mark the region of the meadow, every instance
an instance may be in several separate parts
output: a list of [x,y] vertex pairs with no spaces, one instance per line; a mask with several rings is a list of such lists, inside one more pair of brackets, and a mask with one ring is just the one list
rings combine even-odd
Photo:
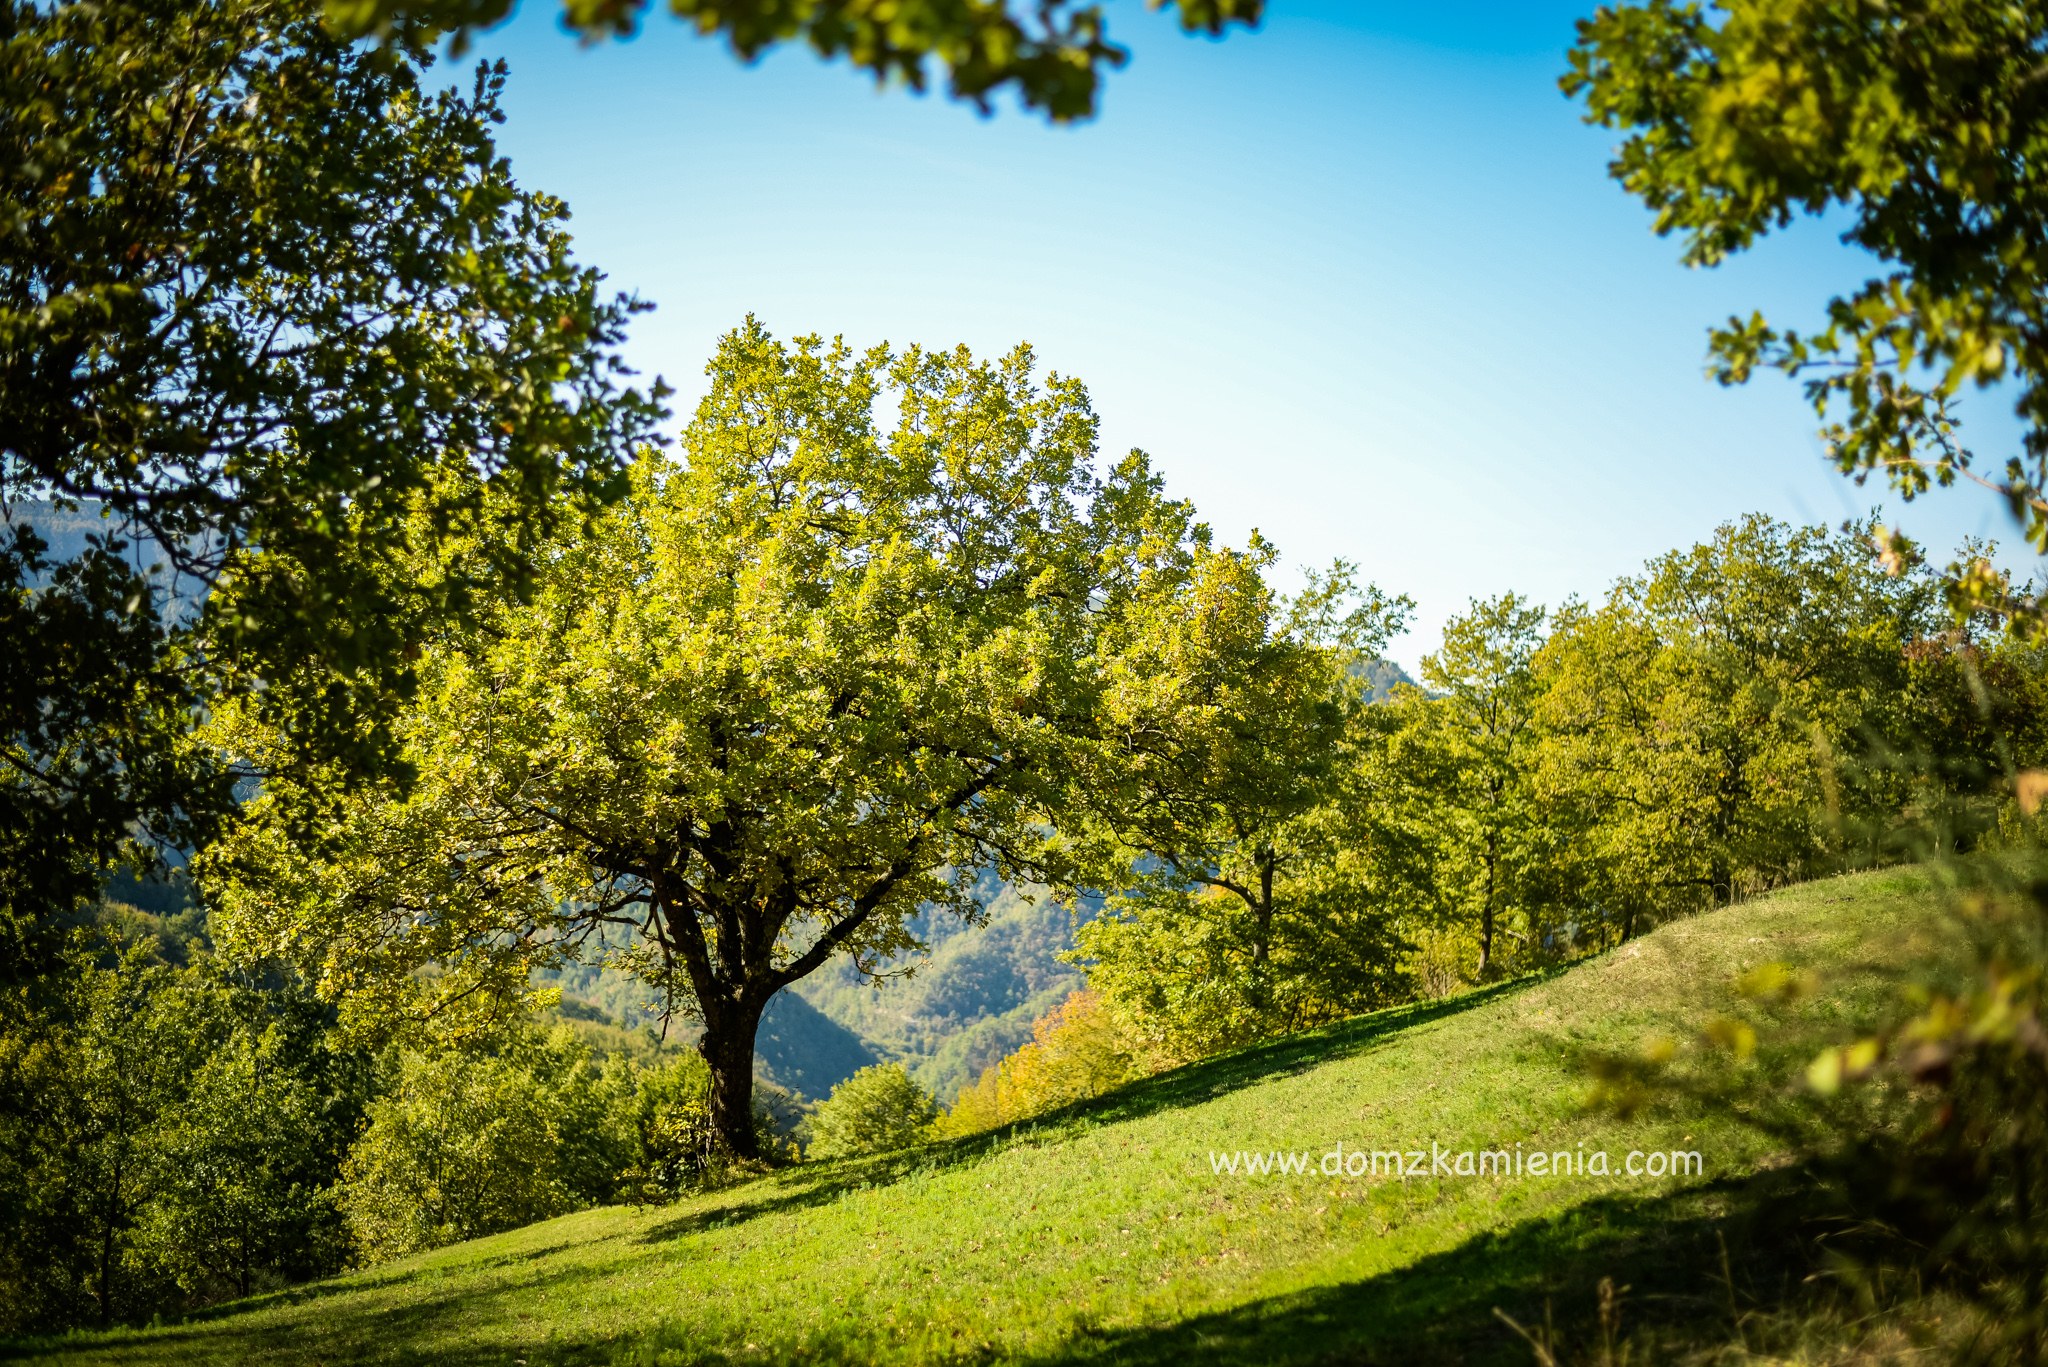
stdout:
[[[1847,1340],[1841,1324],[1803,1317],[1797,1297],[1805,1273],[1780,1225],[1806,1175],[1787,1160],[1823,1113],[1792,1101],[1793,1080],[1817,1047],[1879,1022],[1904,977],[1959,963],[1959,939],[1933,875],[1905,869],[1830,878],[1683,920],[1567,970],[1372,1014],[1179,1068],[1030,1124],[887,1156],[795,1167],[663,1207],[603,1207],[224,1307],[172,1324],[16,1344],[6,1360],[64,1364],[495,1364],[803,1362],[1532,1362],[1532,1349],[1495,1312],[1587,1352],[1601,1337],[1598,1283],[1613,1278],[1623,1338],[1652,1323],[1637,1360],[1714,1359],[1764,1335]],[[1326,1150],[1345,1148],[1698,1151],[1705,1176],[1373,1179],[1218,1175],[1213,1153]],[[1815,974],[1812,993],[1770,1006],[1739,995],[1732,980],[1769,961]],[[1705,1044],[1701,1025],[1714,1017],[1748,1020],[1762,1043],[1744,1063]],[[1882,1124],[1883,1091],[1867,1089],[1854,1104]],[[1639,1095],[1618,1095],[1615,1079],[1655,1073]]]

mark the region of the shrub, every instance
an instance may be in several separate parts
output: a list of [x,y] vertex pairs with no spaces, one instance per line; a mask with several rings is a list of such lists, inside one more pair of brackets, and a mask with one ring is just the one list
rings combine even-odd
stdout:
[[693,1052],[680,1054],[657,1067],[638,1072],[633,1084],[629,1124],[637,1149],[636,1159],[625,1180],[633,1198],[644,1201],[668,1201],[699,1184],[714,1164],[718,1150],[709,1112],[710,1072],[703,1059]]
[[593,1067],[586,1048],[565,1030],[550,1036],[520,1035],[496,1055],[403,1053],[396,1058],[396,1079],[386,1095],[369,1106],[370,1123],[346,1161],[339,1198],[360,1260],[370,1263],[547,1219],[611,1197],[632,1161],[632,1137],[620,1126],[622,1070]]
[[891,1064],[866,1067],[836,1086],[810,1117],[807,1157],[820,1159],[882,1152],[905,1147],[928,1137],[939,1110],[933,1098],[914,1082],[900,1065]]

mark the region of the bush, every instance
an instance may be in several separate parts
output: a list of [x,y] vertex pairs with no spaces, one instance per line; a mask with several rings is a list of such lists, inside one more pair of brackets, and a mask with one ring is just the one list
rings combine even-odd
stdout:
[[202,953],[186,968],[162,962],[152,942],[123,947],[96,931],[79,935],[56,973],[0,988],[0,1336],[176,1313],[339,1269],[346,1249],[329,1190],[361,1113],[368,1061],[336,1047],[314,1003],[295,989],[233,981]]
[[157,1172],[155,1198],[137,1217],[133,1234],[138,1261],[151,1261],[197,1304],[246,1295],[338,1269],[347,1253],[330,1185],[338,1156],[325,1141],[336,1139],[326,1113],[332,1102],[294,1053],[296,1041],[275,1023],[257,1037],[244,1029],[214,1053],[191,1076],[182,1102],[160,1122],[154,1147]]
[[710,1073],[705,1061],[693,1052],[680,1054],[660,1066],[638,1071],[634,1079],[629,1122],[636,1148],[636,1160],[626,1175],[626,1185],[633,1200],[669,1201],[701,1183],[714,1166],[719,1151],[709,1115]]
[[624,1070],[595,1068],[585,1047],[564,1029],[546,1037],[523,1033],[493,1055],[400,1053],[388,1094],[369,1106],[370,1123],[346,1161],[339,1199],[359,1257],[363,1262],[379,1261],[535,1222],[612,1198],[634,1158],[633,1136],[620,1121],[625,1110]]
[[914,1082],[899,1064],[865,1067],[835,1087],[828,1099],[819,1104],[808,1121],[810,1140],[805,1153],[814,1160],[874,1153],[906,1147],[929,1137],[939,1110],[933,1098]]
[[1865,1283],[1877,1282],[1887,1263],[1914,1284],[1959,1294],[1979,1312],[1976,1331],[1960,1362],[2048,1363],[2048,1083],[2048,871],[2037,854],[2006,866],[1978,863],[1968,874],[2021,872],[2014,887],[1998,876],[1964,888],[1955,911],[1977,942],[1976,977],[1959,991],[1924,989],[1912,995],[1920,1009],[1896,1031],[1825,1052],[1808,1072],[1814,1086],[1826,1093],[1861,1075],[1906,1082],[1918,1105],[1912,1122],[1857,1140],[1846,1167],[1856,1177],[1884,1173],[1884,1189],[1866,1193],[1855,1212],[1861,1225],[1893,1236],[1875,1241],[1866,1266],[1854,1269]]

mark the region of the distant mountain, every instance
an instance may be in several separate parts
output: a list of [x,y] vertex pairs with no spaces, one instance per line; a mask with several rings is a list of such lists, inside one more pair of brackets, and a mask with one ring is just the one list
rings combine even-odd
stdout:
[[6,534],[9,540],[14,527],[25,526],[33,528],[46,544],[50,559],[61,561],[73,558],[85,548],[87,536],[92,533],[112,531],[112,525],[94,508],[64,511],[44,501],[23,501],[13,503],[0,510],[0,534]]
[[924,1085],[946,1102],[990,1065],[1030,1037],[1032,1022],[1083,985],[1081,971],[1056,957],[1073,946],[1070,914],[1049,897],[989,880],[984,924],[971,926],[944,912],[920,915],[913,928],[927,944],[927,952],[902,963],[907,975],[864,982],[850,961],[839,960],[791,988],[830,1019],[854,1031],[885,1057],[902,1063]]
[[757,1067],[762,1076],[802,1098],[818,1099],[828,1095],[833,1087],[860,1069],[883,1061],[882,1055],[862,1036],[826,1015],[801,996],[785,990],[770,1001],[756,1039]]
[[1348,670],[1351,676],[1365,681],[1367,700],[1373,702],[1387,701],[1396,686],[1403,684],[1413,686],[1415,682],[1397,662],[1381,658],[1361,658],[1353,660]]
[[[75,509],[65,510],[47,502],[29,500],[0,506],[0,540],[11,542],[14,528],[27,526],[46,544],[45,557],[52,568],[75,559],[86,551],[94,538],[125,542],[122,558],[136,569],[156,577],[156,585],[166,596],[163,605],[175,619],[197,608],[204,596],[205,586],[171,570],[159,545],[145,533],[109,515],[102,505],[88,500]],[[41,583],[49,582],[49,569],[35,577]]]
[[[1046,896],[1035,896],[989,876],[977,891],[988,918],[975,926],[941,910],[921,913],[911,925],[927,949],[897,962],[881,980],[864,980],[849,960],[839,959],[771,999],[757,1039],[757,1075],[807,1099],[818,1100],[857,1069],[878,1062],[899,1062],[944,1102],[1031,1036],[1031,1023],[1083,984],[1082,974],[1056,957],[1072,945],[1070,914]],[[541,981],[562,988],[564,1016],[634,1027],[654,1020],[659,1001],[649,987],[625,975],[593,965],[572,965],[540,976]],[[694,1042],[698,1029],[680,1023],[668,1033],[671,1044]]]

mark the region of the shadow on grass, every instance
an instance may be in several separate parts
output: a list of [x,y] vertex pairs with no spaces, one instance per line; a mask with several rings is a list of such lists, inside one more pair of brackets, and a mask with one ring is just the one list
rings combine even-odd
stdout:
[[[1496,1307],[1532,1329],[1551,1321],[1564,1361],[1593,1360],[1599,1342],[1598,1287],[1604,1277],[1623,1287],[1621,1329],[1639,1361],[1665,1361],[1736,1342],[1740,1315],[1797,1304],[1810,1268],[1798,1212],[1813,1210],[1811,1178],[1796,1170],[1783,1170],[1659,1197],[1610,1196],[1493,1233],[1381,1276],[1264,1299],[1166,1325],[1087,1332],[1030,1361],[1033,1367],[1182,1367],[1191,1362],[1241,1367],[1296,1367],[1337,1362],[1394,1367],[1526,1365],[1535,1355],[1495,1314]],[[374,1361],[394,1367],[501,1367],[517,1361],[532,1367],[677,1367],[762,1361],[732,1337],[733,1325],[681,1325],[623,1341],[522,1334],[515,1311],[456,1334],[477,1309],[459,1292],[308,1325],[210,1326],[44,1347],[42,1361],[153,1367],[203,1356],[206,1362],[342,1363]],[[873,1357],[877,1339],[853,1329],[804,1340],[805,1361],[859,1363]],[[549,1279],[549,1296],[576,1296],[577,1275]],[[1724,1238],[1733,1285],[1721,1278]],[[981,1357],[1014,1361],[990,1344]]]
[[[336,1277],[288,1287],[186,1312],[178,1319],[181,1324],[197,1324],[265,1310],[280,1309],[343,1295],[368,1293],[399,1286],[419,1276],[420,1267],[385,1265],[370,1273],[361,1273],[345,1278]],[[466,1260],[463,1265],[465,1272],[471,1269],[485,1270],[535,1262],[580,1246],[571,1240],[522,1251]]]
[[[185,1363],[322,1365],[375,1362],[380,1367],[513,1367],[578,1367],[607,1361],[615,1343],[556,1335],[538,1306],[527,1306],[528,1286],[502,1285],[482,1289],[461,1286],[389,1296],[371,1304],[319,1308],[315,1317],[256,1318],[246,1313],[285,1304],[274,1298],[246,1301],[165,1328],[121,1330],[0,1344],[0,1360],[99,1367],[161,1367]],[[598,1265],[551,1270],[544,1286],[549,1296],[572,1300],[615,1274],[614,1266]],[[416,1271],[378,1282],[385,1287],[406,1282]],[[493,1263],[522,1262],[528,1255],[512,1255]],[[318,1295],[295,1297],[290,1303],[321,1299]]]
[[[1550,1322],[1561,1362],[1595,1361],[1600,1341],[1599,1284],[1610,1276],[1621,1291],[1620,1334],[1637,1361],[1667,1361],[1737,1343],[1744,1317],[1801,1303],[1812,1266],[1798,1212],[1811,1210],[1812,1179],[1797,1171],[1782,1170],[1657,1197],[1608,1197],[1473,1239],[1455,1248],[1377,1277],[1259,1300],[1238,1307],[1158,1326],[1087,1332],[1038,1357],[1015,1359],[990,1344],[960,1360],[1023,1361],[1035,1367],[1185,1367],[1189,1362],[1237,1367],[1290,1367],[1342,1363],[1374,1367],[1525,1367],[1537,1359],[1529,1346],[1495,1314],[1497,1308],[1535,1332]],[[606,1360],[622,1367],[701,1367],[755,1360],[686,1330],[670,1330],[616,1348]],[[827,1337],[804,1341],[805,1361],[853,1364],[872,1357],[873,1342]],[[1733,1277],[1722,1277],[1724,1246]]]
[[[1192,1106],[1277,1076],[1301,1072],[1328,1062],[1360,1054],[1411,1028],[1455,1016],[1510,996],[1557,975],[1561,968],[1478,989],[1458,996],[1390,1008],[1327,1026],[1248,1046],[1132,1083],[1102,1096],[1020,1125],[1039,1124],[1070,1117],[1101,1125],[1136,1118],[1161,1110]],[[990,1133],[997,1138],[1019,1127],[1011,1126]]]
[[[1536,1360],[1530,1346],[1495,1314],[1496,1308],[1536,1333],[1553,1323],[1561,1361],[1594,1360],[1599,1339],[1599,1283],[1609,1277],[1621,1290],[1621,1333],[1642,1345],[1643,1326],[1651,1326],[1658,1361],[1736,1342],[1740,1309],[1781,1305],[1798,1293],[1809,1263],[1784,1213],[1798,1206],[1805,1179],[1781,1172],[1658,1198],[1611,1197],[1590,1201],[1554,1216],[1476,1237],[1458,1247],[1368,1280],[1280,1296],[1161,1327],[1090,1334],[1037,1361],[1043,1364],[1114,1364],[1118,1367],[1182,1367],[1186,1362],[1289,1365],[1334,1362],[1420,1367],[1430,1364],[1528,1364]],[[1733,1291],[1721,1278],[1722,1239],[1732,1251]]]
[[1289,1075],[1364,1052],[1407,1030],[1486,1005],[1554,976],[1555,972],[1527,976],[1446,999],[1391,1008],[1312,1030],[1249,1046],[1131,1083],[1108,1093],[980,1134],[889,1154],[803,1166],[731,1189],[732,1200],[720,1202],[716,1195],[699,1198],[712,1203],[656,1225],[639,1236],[640,1243],[663,1242],[773,1214],[829,1204],[849,1192],[889,1186],[908,1177],[973,1163],[1030,1135],[1067,1137],[1099,1126],[1131,1120],[1163,1110],[1185,1108],[1279,1076]]

